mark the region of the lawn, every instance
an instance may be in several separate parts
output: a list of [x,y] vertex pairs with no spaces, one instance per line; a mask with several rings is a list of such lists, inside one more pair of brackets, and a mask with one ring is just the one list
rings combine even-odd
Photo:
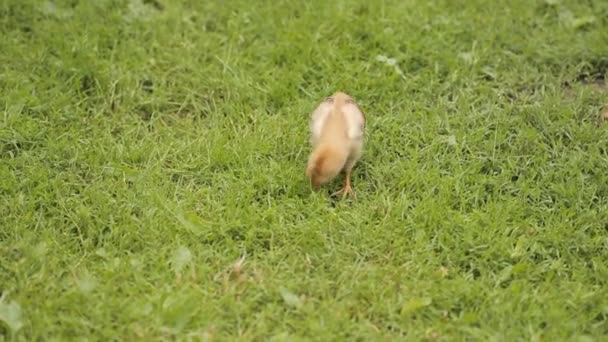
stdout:
[[[269,1],[119,0],[87,1],[3,0],[0,6],[0,340],[301,340],[385,340],[606,341],[608,337],[608,126],[597,119],[608,97],[608,2],[601,0],[423,1],[405,0]],[[313,193],[304,173],[308,154],[308,116],[321,99],[340,89],[352,95],[367,115],[365,154],[352,174],[357,200],[332,198],[341,178]]]

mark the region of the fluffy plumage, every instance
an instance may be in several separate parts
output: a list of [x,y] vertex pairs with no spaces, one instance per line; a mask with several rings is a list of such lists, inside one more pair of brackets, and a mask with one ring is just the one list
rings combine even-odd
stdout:
[[365,127],[365,116],[349,94],[338,92],[322,101],[312,113],[310,123],[311,138],[310,140],[313,150],[309,158],[306,174],[309,178],[314,189],[318,190],[320,186],[333,180],[341,171],[345,171],[345,180],[343,188],[335,194],[354,195],[351,185],[351,173],[354,166],[360,158],[362,153]]

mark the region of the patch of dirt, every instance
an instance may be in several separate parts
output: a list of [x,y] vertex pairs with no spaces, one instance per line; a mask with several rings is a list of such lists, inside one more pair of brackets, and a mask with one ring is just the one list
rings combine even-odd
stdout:
[[575,96],[573,89],[576,84],[583,85],[593,91],[603,93],[608,93],[608,59],[598,59],[589,63],[580,70],[579,74],[570,81],[566,81],[563,85],[566,90],[566,96],[570,98]]
[[579,75],[575,82],[570,82],[566,81],[563,85],[565,89],[565,93],[568,98],[573,98],[575,94],[573,89],[575,84],[581,84],[586,87],[589,87],[590,90],[597,92],[608,92],[608,84],[606,80],[602,75],[595,77],[584,77]]
[[580,73],[570,81],[563,82],[564,97],[569,100],[577,98],[577,92],[583,89],[589,90],[593,93],[592,97],[599,101],[600,106],[603,104],[603,108],[597,113],[597,122],[598,126],[602,126],[608,123],[608,61],[602,59],[600,62],[592,63],[582,69]]
[[608,85],[607,83],[604,75],[595,75],[593,76],[579,76],[579,80],[582,84],[591,88],[594,90],[601,91],[608,91]]

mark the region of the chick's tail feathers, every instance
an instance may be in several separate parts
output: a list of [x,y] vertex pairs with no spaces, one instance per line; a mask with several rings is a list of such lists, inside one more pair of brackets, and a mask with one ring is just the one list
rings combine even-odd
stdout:
[[322,185],[330,181],[338,175],[343,168],[348,158],[348,151],[343,147],[340,146],[343,144],[336,144],[322,143],[315,148],[311,154],[309,159],[306,173],[309,178],[314,189],[317,190]]

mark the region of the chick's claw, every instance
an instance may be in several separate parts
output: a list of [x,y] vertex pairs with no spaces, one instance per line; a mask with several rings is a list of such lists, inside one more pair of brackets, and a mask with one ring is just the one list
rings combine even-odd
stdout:
[[337,196],[342,195],[342,198],[344,198],[348,196],[350,196],[354,199],[356,199],[356,195],[351,186],[349,185],[350,186],[345,186],[341,189],[333,193],[332,196]]
[[343,200],[345,197],[350,195],[353,199],[356,199],[356,195],[351,186],[350,177],[350,173],[351,172],[347,173],[343,188],[333,193],[332,196],[337,196],[342,195]]

